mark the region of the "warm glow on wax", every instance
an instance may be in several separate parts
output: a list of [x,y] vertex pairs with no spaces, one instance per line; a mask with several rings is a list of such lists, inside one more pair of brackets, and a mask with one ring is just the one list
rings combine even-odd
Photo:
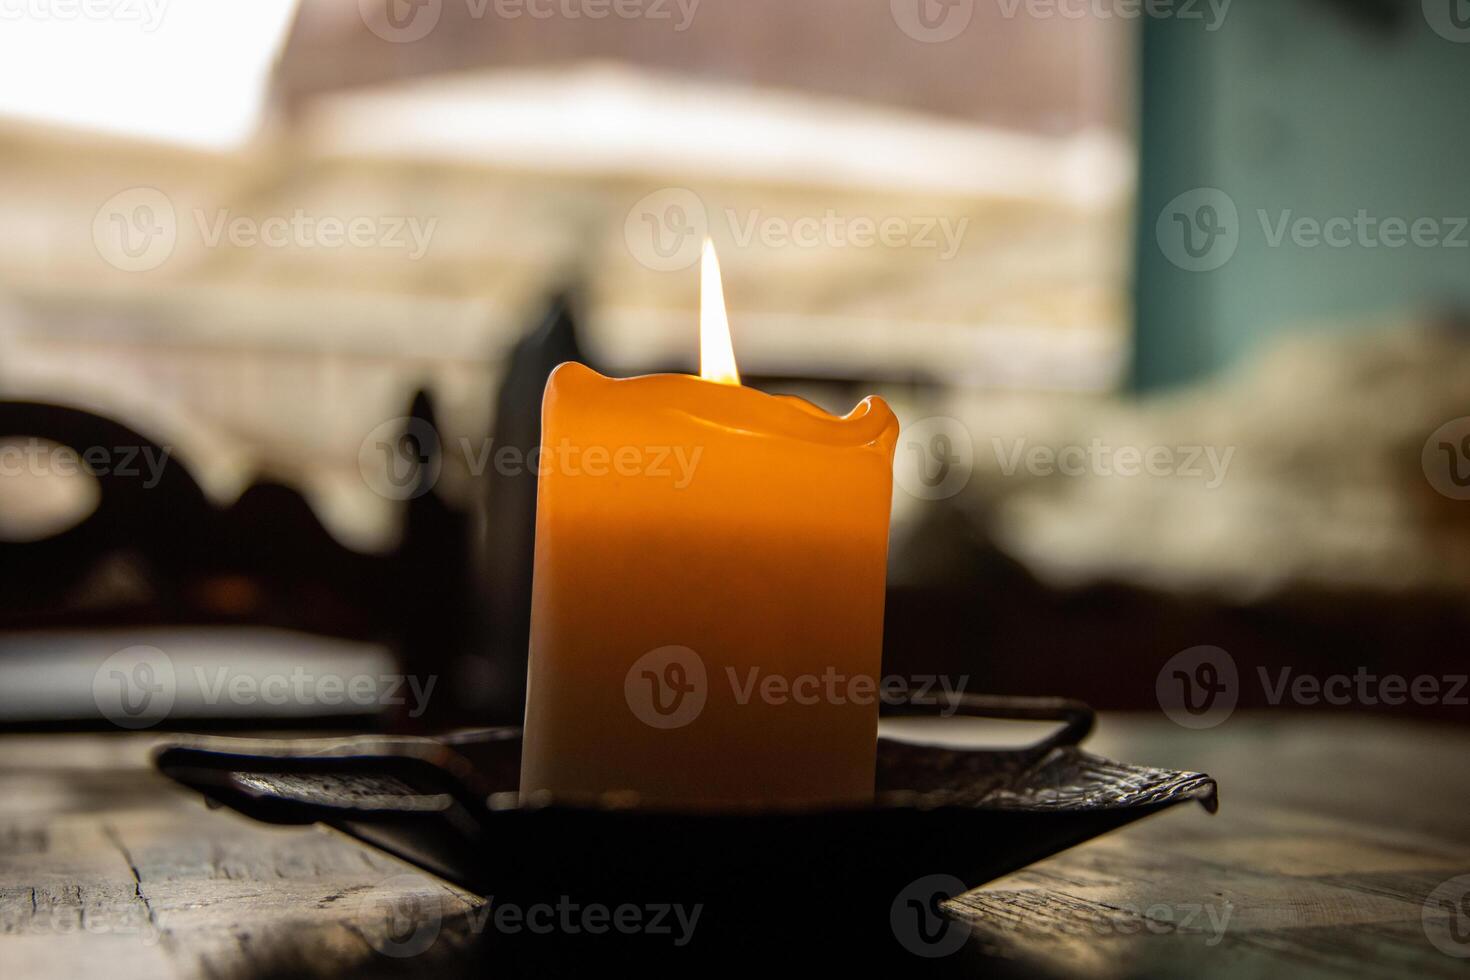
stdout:
[[741,385],[734,354],[719,265],[713,242],[705,239],[701,268],[701,312],[700,325],[701,347],[701,377],[706,380],[728,385]]
[[[838,678],[841,691],[879,691],[887,547],[898,420],[880,398],[870,396],[840,418],[800,399],[740,385],[714,248],[706,240],[702,270],[701,376],[662,373],[614,380],[578,363],[563,363],[549,376],[543,401],[527,694],[520,784],[523,797],[575,806],[614,804],[703,811],[732,808],[872,805],[877,767],[877,696],[806,696],[810,681]],[[784,684],[805,692],[793,698],[768,693]]]

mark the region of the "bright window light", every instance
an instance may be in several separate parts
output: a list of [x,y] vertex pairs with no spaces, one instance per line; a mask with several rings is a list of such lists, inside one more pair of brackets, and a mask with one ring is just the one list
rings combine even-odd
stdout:
[[241,144],[256,130],[263,110],[270,74],[298,0],[252,0],[227,4],[216,0],[0,0],[0,116],[59,126],[221,150]]

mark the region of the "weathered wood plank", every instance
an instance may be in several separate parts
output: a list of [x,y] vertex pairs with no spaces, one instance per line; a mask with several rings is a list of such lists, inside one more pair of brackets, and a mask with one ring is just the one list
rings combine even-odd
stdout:
[[[987,950],[1046,973],[1113,977],[1134,975],[1355,977],[1464,976],[1470,961],[1449,955],[1430,940],[1430,932],[1450,938],[1451,909],[1426,912],[1426,900],[1440,884],[1470,872],[1470,777],[1461,760],[1470,757],[1470,735],[1457,730],[1354,719],[1299,718],[1286,727],[1253,719],[1203,737],[1158,721],[1109,719],[1098,751],[1144,763],[1208,768],[1222,785],[1222,812],[1206,821],[1176,815],[1150,820],[1052,858],[954,900],[949,906]],[[1470,945],[1462,931],[1458,943],[1470,957]]]
[[[1463,977],[1468,961],[1445,953],[1469,946],[1462,910],[1425,901],[1441,883],[1470,872],[1470,734],[1434,727],[1313,718],[1285,725],[1236,718],[1210,739],[1145,719],[1106,719],[1096,746],[1105,754],[1150,764],[1208,769],[1221,779],[1224,806],[1217,817],[1177,810],[1075,849],[955,899],[949,909],[972,928],[973,946],[1023,971],[1062,976]],[[164,976],[221,978],[460,975],[477,964],[466,952],[485,920],[480,901],[369,848],[321,829],[265,826],[204,804],[156,775],[147,764],[148,736],[52,736],[0,737],[0,977],[105,975],[111,980]]]
[[[0,976],[84,975],[93,969],[114,979],[171,975],[189,977],[332,976],[346,971],[390,975],[430,972],[452,961],[467,932],[454,921],[479,902],[372,849],[320,829],[263,826],[179,792],[147,767],[147,739],[58,737],[0,740],[0,888]],[[423,952],[411,958],[385,955],[396,951],[393,904],[406,902],[408,915],[432,909],[446,920]],[[97,767],[85,764],[95,742]],[[30,765],[54,757],[55,768]]]

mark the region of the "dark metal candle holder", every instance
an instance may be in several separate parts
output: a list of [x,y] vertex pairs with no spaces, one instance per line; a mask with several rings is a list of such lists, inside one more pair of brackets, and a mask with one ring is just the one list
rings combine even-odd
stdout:
[[[203,738],[178,741],[159,750],[155,762],[168,777],[250,817],[274,823],[324,823],[497,902],[538,903],[569,896],[580,903],[699,903],[705,908],[696,943],[703,952],[748,949],[752,928],[766,938],[789,931],[798,941],[813,928],[837,938],[842,952],[864,959],[900,951],[889,916],[903,890],[925,876],[944,875],[972,888],[1161,810],[1192,799],[1215,811],[1217,786],[1207,775],[1120,764],[1079,749],[1094,722],[1092,709],[1076,701],[964,695],[958,716],[1058,722],[1057,732],[1026,748],[1007,750],[950,748],[880,737],[874,805],[844,809],[679,812],[621,807],[521,806],[517,797],[520,729],[503,728],[444,738],[368,737],[279,741]],[[936,715],[938,707],[902,706],[889,714]],[[558,957],[577,956],[578,944],[564,939],[556,947]]]

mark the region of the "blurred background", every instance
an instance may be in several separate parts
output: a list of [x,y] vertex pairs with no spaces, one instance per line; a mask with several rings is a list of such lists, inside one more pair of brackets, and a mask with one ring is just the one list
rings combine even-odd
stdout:
[[[699,246],[707,234],[720,250],[736,352],[748,384],[846,412],[865,393],[883,394],[905,422],[897,464],[884,670],[967,674],[971,691],[1078,696],[1101,708],[1157,709],[1162,665],[1201,644],[1230,651],[1245,706],[1268,701],[1258,670],[1453,676],[1470,620],[1470,348],[1461,311],[1470,295],[1469,132],[1456,96],[1470,80],[1470,18],[1455,0],[1180,0],[1176,3],[961,0],[208,0],[22,0],[0,14],[0,725],[28,727],[116,722],[95,686],[112,661],[168,686],[168,708],[140,724],[371,723],[401,728],[518,720],[524,680],[535,476],[494,453],[537,446],[539,399],[549,369],[571,358],[616,375],[696,369]],[[381,692],[353,701],[230,699],[202,682],[218,667],[265,677],[305,666],[318,674],[438,676],[441,687],[418,714]],[[1465,721],[1464,702],[1442,697],[1392,708]]]

